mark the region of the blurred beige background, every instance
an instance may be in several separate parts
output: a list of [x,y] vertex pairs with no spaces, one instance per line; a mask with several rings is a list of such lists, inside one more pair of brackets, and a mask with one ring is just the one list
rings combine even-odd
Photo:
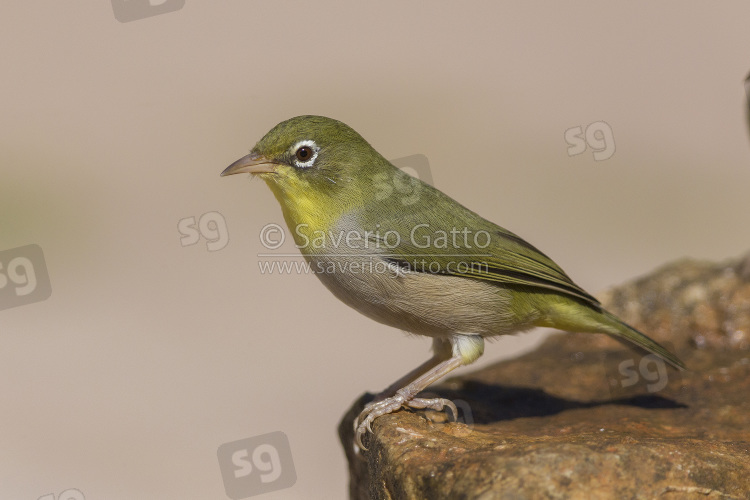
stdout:
[[[344,411],[363,391],[377,392],[428,357],[430,343],[375,323],[342,305],[311,275],[261,275],[259,232],[268,223],[284,223],[277,203],[263,182],[218,175],[278,122],[299,114],[323,114],[349,123],[389,159],[420,153],[428,157],[434,184],[464,204],[522,236],[550,255],[581,285],[595,293],[680,257],[720,260],[749,250],[750,146],[743,81],[750,68],[750,4],[742,0],[717,3],[479,2],[345,4],[341,2],[189,1],[179,10],[125,23],[116,21],[111,3],[17,2],[4,6],[0,36],[3,90],[0,96],[0,252],[35,243],[43,250],[52,290],[49,299],[0,311],[0,497],[4,499],[70,498],[106,499],[227,499],[216,451],[223,444],[279,431],[287,435],[297,479],[291,487],[262,495],[268,499],[345,498],[347,475],[335,428]],[[569,157],[565,130],[599,121],[608,124],[616,150],[610,159],[595,161],[592,148]],[[184,247],[178,223],[217,211],[226,224],[226,247],[209,252],[206,239]],[[478,367],[535,346],[544,331],[490,343]]]

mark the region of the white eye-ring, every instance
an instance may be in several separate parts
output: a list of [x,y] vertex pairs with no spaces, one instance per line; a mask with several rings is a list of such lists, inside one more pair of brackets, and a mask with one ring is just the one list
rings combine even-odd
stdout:
[[314,141],[310,140],[303,140],[296,143],[291,149],[294,156],[294,165],[301,168],[307,168],[313,165],[318,155],[320,149]]

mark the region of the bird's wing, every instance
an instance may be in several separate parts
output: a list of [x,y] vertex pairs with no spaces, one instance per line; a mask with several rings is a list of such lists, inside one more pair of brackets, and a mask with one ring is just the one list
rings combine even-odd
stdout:
[[[453,275],[501,284],[515,285],[552,290],[584,301],[595,307],[599,307],[599,301],[573,282],[567,274],[547,256],[517,235],[494,224],[462,206],[439,191],[430,188],[421,192],[428,197],[417,207],[402,210],[390,220],[380,218],[379,231],[371,238],[379,240],[380,248],[386,248],[386,259],[403,268],[418,272]],[[386,235],[387,231],[396,231],[399,235],[398,244],[394,245],[395,237]]]

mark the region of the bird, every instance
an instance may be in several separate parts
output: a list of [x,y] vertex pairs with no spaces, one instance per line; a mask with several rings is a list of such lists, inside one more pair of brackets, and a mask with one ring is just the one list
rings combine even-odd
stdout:
[[685,369],[684,363],[670,351],[602,307],[598,300],[579,286],[549,257],[520,237],[473,212],[443,192],[395,167],[352,128],[340,121],[322,116],[302,115],[277,123],[247,154],[221,171],[221,176],[248,173],[261,178],[273,192],[295,242],[314,274],[338,299],[377,322],[432,339],[432,357],[384,390],[365,406],[353,423],[356,446],[366,451],[363,440],[376,418],[405,408],[443,410],[448,407],[456,417],[457,409],[449,399],[417,397],[420,392],[452,371],[475,361],[484,353],[485,340],[542,327],[578,332],[604,333],[655,354],[678,369]]

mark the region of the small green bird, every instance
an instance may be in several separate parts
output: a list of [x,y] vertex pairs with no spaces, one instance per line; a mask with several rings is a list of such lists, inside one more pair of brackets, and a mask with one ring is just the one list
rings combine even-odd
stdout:
[[[416,398],[417,394],[452,370],[473,362],[484,352],[484,338],[520,332],[535,327],[550,327],[569,331],[604,333],[633,343],[684,370],[684,364],[668,350],[602,308],[598,300],[576,285],[558,265],[526,241],[476,214],[438,190],[397,169],[347,124],[322,116],[299,116],[278,124],[263,137],[248,154],[222,171],[222,176],[248,172],[263,178],[279,202],[286,222],[302,254],[324,285],[340,300],[379,323],[433,338],[433,357],[389,387],[362,411],[354,423],[358,447],[374,419],[404,406],[440,410],[447,406],[457,415],[456,407],[449,400]],[[409,197],[401,195],[393,186],[412,186]]]

